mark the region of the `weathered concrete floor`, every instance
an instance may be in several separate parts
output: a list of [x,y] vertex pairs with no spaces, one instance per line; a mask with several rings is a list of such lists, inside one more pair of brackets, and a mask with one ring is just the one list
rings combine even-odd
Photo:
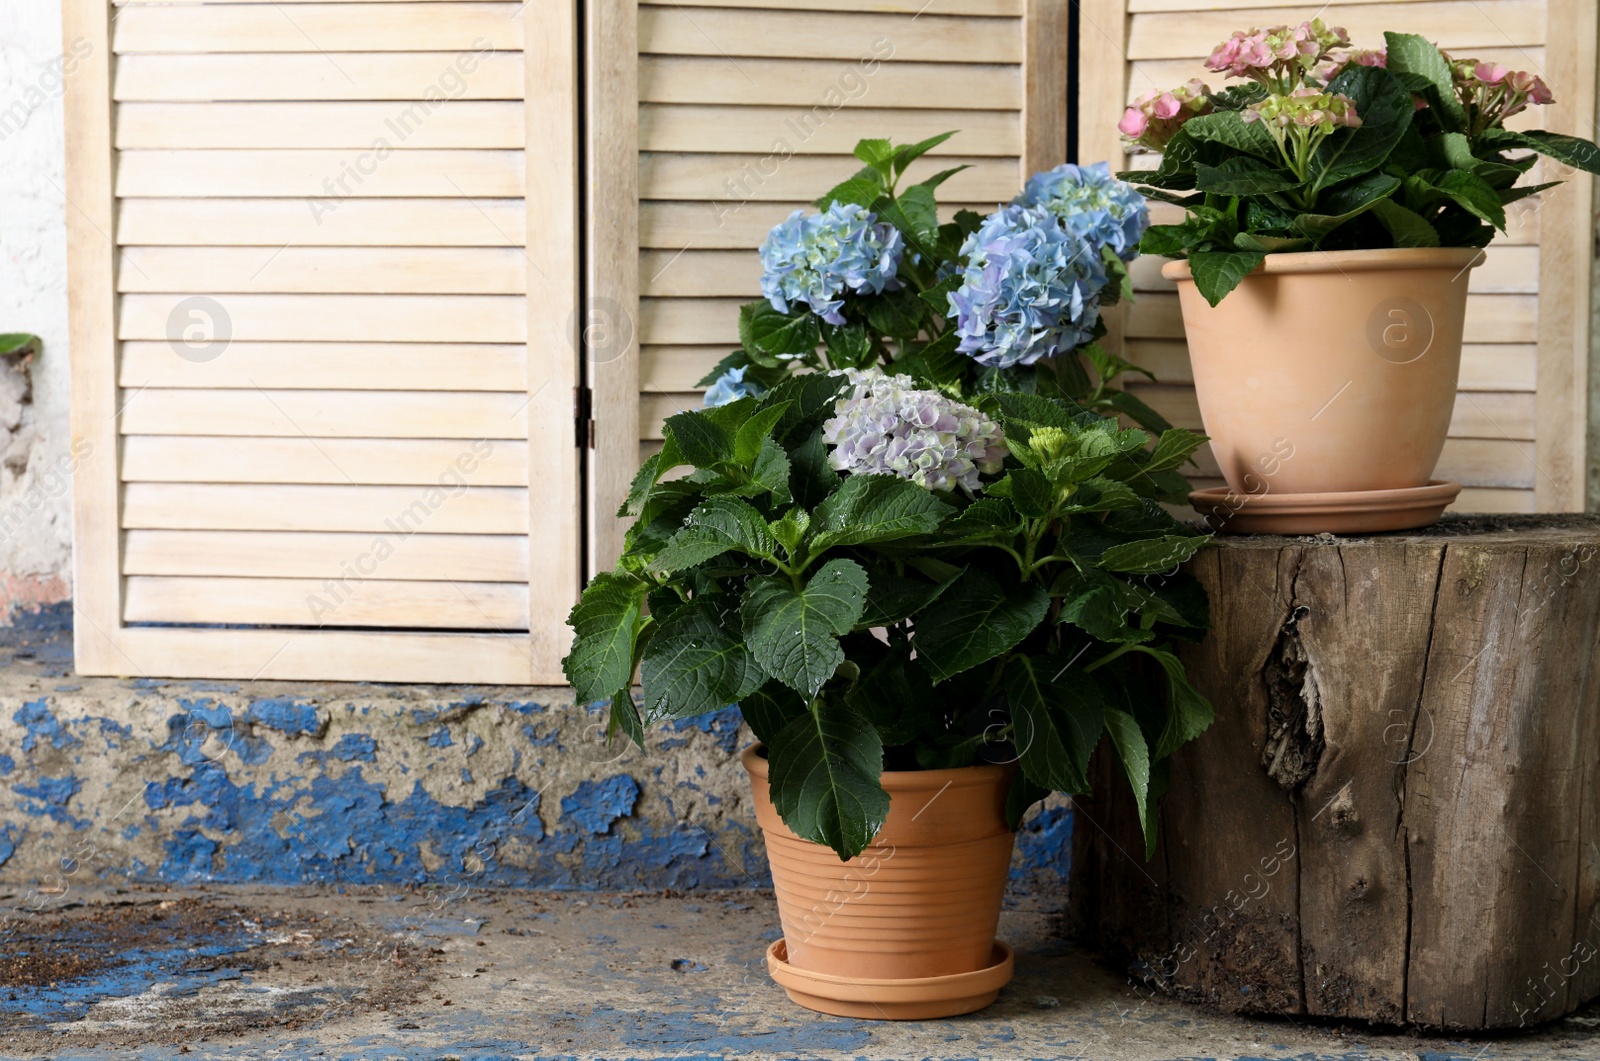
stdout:
[[1053,911],[1036,903],[1006,911],[1000,932],[1017,947],[1018,977],[989,1011],[967,1018],[904,1025],[829,1018],[794,1007],[765,974],[762,953],[778,929],[769,892],[712,892],[676,897],[537,892],[231,887],[190,890],[120,889],[49,896],[0,895],[0,1058],[344,1058],[349,1059],[696,1059],[730,1057],[848,1059],[972,1058],[1149,1061],[1208,1058],[1337,1061],[1581,1061],[1600,1059],[1600,1008],[1520,1037],[1455,1041],[1283,1021],[1252,1022],[1145,997],[1053,936]]

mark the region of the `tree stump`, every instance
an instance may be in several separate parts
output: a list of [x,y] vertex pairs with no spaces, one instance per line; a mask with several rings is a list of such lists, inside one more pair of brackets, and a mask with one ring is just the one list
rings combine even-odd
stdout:
[[1213,629],[1204,643],[1184,651],[1191,677],[1217,708],[1213,728],[1174,757],[1156,855],[1146,864],[1132,802],[1107,761],[1096,761],[1098,799],[1076,801],[1072,917],[1080,939],[1129,971],[1135,984],[1237,1012],[1361,1019],[1381,1024],[1459,1030],[1517,1027],[1562,1016],[1600,993],[1600,517],[1453,517],[1426,531],[1342,538],[1224,537],[1189,565],[1210,591]]

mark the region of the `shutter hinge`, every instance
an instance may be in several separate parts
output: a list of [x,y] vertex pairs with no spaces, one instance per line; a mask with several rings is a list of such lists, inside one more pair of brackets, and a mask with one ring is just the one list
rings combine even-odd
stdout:
[[580,386],[573,388],[574,402],[575,445],[580,448],[595,448],[595,426],[592,416],[592,392],[589,387]]

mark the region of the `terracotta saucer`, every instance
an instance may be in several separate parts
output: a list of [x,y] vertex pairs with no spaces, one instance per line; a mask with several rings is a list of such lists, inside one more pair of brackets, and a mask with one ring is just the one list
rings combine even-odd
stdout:
[[1274,534],[1363,533],[1411,529],[1432,525],[1462,490],[1458,481],[1435,481],[1417,488],[1364,491],[1286,494],[1276,493],[1242,494],[1225,487],[1196,490],[1189,495],[1190,503],[1212,529],[1234,533]]
[[826,1014],[862,1019],[919,1020],[954,1016],[980,1010],[994,1001],[1000,989],[1013,978],[1014,956],[1010,945],[996,941],[989,966],[973,972],[918,979],[857,979],[802,970],[789,965],[785,939],[780,938],[767,948],[767,963],[770,974],[796,1004]]

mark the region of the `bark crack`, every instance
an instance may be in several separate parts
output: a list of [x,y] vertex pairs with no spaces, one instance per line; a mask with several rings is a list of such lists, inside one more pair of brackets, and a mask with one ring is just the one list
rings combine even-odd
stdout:
[[1289,612],[1260,672],[1266,687],[1268,729],[1260,760],[1265,772],[1290,794],[1298,792],[1316,771],[1325,747],[1322,719],[1322,698],[1315,666],[1300,637],[1299,622],[1311,613],[1309,607],[1298,602],[1298,581],[1305,556],[1300,553],[1289,587]]
[[1433,642],[1443,583],[1443,573],[1449,545],[1440,548],[1434,579],[1434,589],[1430,606],[1427,631],[1422,650],[1422,671],[1404,751],[1396,765],[1395,785],[1396,805],[1395,835],[1401,844],[1405,880],[1406,916],[1400,975],[1401,1003],[1400,1014],[1402,1020],[1409,1020],[1409,977],[1414,921],[1414,887],[1409,830],[1405,823],[1408,774],[1410,764],[1415,761],[1414,750],[1417,726],[1422,712],[1427,690]]

